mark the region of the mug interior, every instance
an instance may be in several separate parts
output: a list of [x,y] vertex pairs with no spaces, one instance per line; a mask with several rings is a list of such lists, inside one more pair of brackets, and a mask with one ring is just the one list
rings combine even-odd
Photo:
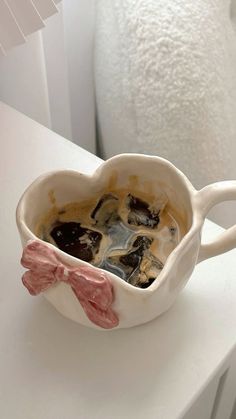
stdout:
[[160,196],[164,194],[168,198],[168,203],[183,231],[182,238],[190,229],[192,224],[193,214],[191,199],[191,190],[192,186],[185,176],[166,160],[155,157],[144,156],[140,155],[121,155],[113,158],[102,164],[93,175],[89,176],[74,171],[66,170],[50,173],[40,177],[28,188],[21,201],[18,210],[19,217],[31,233],[35,234],[37,224],[40,218],[50,210],[53,206],[60,207],[72,202],[79,202],[98,197],[105,193],[125,188],[131,193],[138,191],[141,195]]

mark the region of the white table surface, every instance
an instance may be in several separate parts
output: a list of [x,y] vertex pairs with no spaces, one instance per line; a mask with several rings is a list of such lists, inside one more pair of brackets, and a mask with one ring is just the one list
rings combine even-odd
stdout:
[[[126,330],[102,332],[83,327],[64,318],[42,297],[31,297],[21,283],[22,268],[19,263],[21,247],[15,223],[15,209],[20,196],[29,183],[40,174],[51,169],[71,168],[89,173],[101,163],[99,159],[2,103],[0,109],[1,144],[0,161],[0,184],[1,198],[0,213],[1,253],[0,330],[0,419],[7,419],[145,419],[176,419],[182,416],[236,345],[236,251],[211,259],[197,266],[189,283],[169,312],[146,325]],[[205,234],[208,240],[222,229],[208,220],[205,224]]]

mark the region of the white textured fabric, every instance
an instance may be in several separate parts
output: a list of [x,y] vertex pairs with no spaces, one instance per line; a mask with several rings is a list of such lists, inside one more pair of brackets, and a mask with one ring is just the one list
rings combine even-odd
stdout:
[[213,181],[236,178],[236,44],[235,1],[222,0],[138,0],[97,0],[96,42],[96,90],[98,110],[98,119],[101,147],[106,157],[123,152],[138,152],[159,155],[170,160],[188,176],[197,188]]

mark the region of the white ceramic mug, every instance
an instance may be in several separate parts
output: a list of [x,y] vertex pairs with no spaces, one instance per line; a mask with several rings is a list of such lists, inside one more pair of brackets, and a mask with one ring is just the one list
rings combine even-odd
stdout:
[[[221,201],[236,199],[236,181],[228,181],[216,183],[197,191],[183,173],[167,160],[157,157],[134,154],[122,154],[105,161],[92,175],[86,175],[72,170],[62,170],[45,174],[36,179],[24,193],[17,207],[17,223],[23,247],[32,241],[47,247],[59,263],[64,275],[68,275],[67,267],[74,271],[84,273],[83,279],[86,287],[86,272],[88,272],[88,283],[91,278],[105,278],[109,284],[113,296],[110,308],[113,314],[113,323],[103,326],[98,322],[92,321],[83,303],[83,297],[77,299],[72,286],[64,281],[57,281],[43,292],[45,296],[59,312],[68,318],[84,325],[100,329],[119,328],[127,328],[150,321],[168,309],[174,302],[178,294],[187,282],[197,262],[230,250],[236,246],[236,225],[225,231],[213,242],[206,244],[201,244],[201,232],[205,218],[210,208]],[[117,189],[127,187],[130,181],[130,176],[136,176],[138,180],[138,187],[142,193],[149,184],[156,195],[161,190],[165,192],[169,201],[184,218],[187,228],[187,232],[177,246],[168,257],[163,269],[151,286],[145,289],[141,289],[129,284],[114,274],[104,271],[65,253],[51,244],[44,242],[34,235],[35,225],[40,216],[48,211],[52,205],[49,195],[53,192],[56,202],[59,207],[71,202],[82,201],[98,194],[108,187],[109,183],[115,176]]]

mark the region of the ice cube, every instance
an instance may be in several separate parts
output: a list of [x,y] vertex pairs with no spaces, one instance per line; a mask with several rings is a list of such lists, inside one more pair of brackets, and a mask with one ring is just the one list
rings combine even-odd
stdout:
[[104,194],[100,199],[91,214],[91,218],[95,220],[97,226],[102,227],[106,227],[114,223],[119,221],[120,218],[118,214],[119,201],[117,197],[115,195],[109,194]]
[[150,228],[154,228],[158,225],[160,220],[159,217],[159,210],[150,210],[149,205],[149,204],[142,200],[130,194],[128,194],[126,201],[127,208],[129,209],[128,218],[128,223],[132,225],[138,226],[143,225]]
[[95,254],[98,252],[101,239],[102,239],[102,234],[94,230],[82,227],[80,223],[72,222],[68,222],[64,223],[61,223],[57,225],[51,230],[50,234],[56,244],[60,249],[69,254],[73,256],[88,262],[92,261]]

